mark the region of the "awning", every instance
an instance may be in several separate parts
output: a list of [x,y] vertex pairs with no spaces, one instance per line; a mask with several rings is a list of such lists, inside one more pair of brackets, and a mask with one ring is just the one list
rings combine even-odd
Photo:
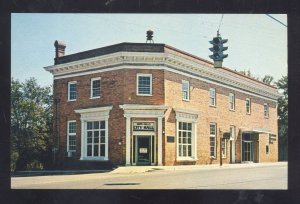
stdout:
[[266,129],[262,128],[242,128],[244,127],[240,128],[241,132],[244,133],[251,133],[266,134],[274,134],[274,133]]

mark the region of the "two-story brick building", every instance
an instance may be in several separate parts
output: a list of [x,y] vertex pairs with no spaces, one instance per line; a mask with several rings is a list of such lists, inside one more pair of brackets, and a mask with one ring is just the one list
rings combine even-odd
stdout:
[[[89,161],[119,165],[162,165],[205,164],[218,163],[221,156],[223,163],[252,162],[273,162],[278,160],[278,151],[277,100],[279,95],[276,88],[240,74],[227,68],[214,68],[213,63],[164,44],[122,43],[65,56],[65,44],[55,41],[56,55],[54,65],[44,68],[54,75],[54,111],[56,138],[58,142],[58,160],[63,162],[71,159],[76,162]],[[224,138],[227,134],[230,138]]]

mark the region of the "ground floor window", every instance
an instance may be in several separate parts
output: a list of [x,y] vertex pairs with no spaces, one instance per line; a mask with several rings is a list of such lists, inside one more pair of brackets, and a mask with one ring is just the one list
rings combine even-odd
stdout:
[[181,157],[191,157],[192,155],[192,123],[184,122],[179,122],[178,133],[178,156]]
[[[67,133],[68,131],[67,140],[67,152],[75,152],[76,150],[76,122],[75,120],[73,121],[68,121],[68,128]],[[69,155],[71,155],[70,153]]]
[[212,124],[214,123],[210,124],[210,157],[215,158],[216,156],[216,124]]
[[222,149],[222,158],[226,158],[226,148],[227,150],[226,146],[227,140],[226,139],[222,139],[221,145]]
[[105,157],[106,155],[105,156],[106,142],[107,144],[106,137],[106,128],[105,121],[93,121],[85,123],[87,124],[86,136],[87,135],[86,139],[87,157]]

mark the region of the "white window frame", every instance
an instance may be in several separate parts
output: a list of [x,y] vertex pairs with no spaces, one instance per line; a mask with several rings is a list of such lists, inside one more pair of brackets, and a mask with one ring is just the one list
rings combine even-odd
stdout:
[[[72,82],[68,82],[68,101],[76,101],[77,99],[77,81],[70,81]],[[70,99],[70,85],[72,85],[75,84],[76,86],[76,98],[74,99]]]
[[[71,152],[76,152],[76,133],[77,125],[76,120],[71,120],[67,121],[67,148],[68,156],[70,156],[72,155],[68,153]],[[75,150],[70,150],[69,139],[70,136],[75,136]],[[70,129],[69,126],[70,128],[70,123],[75,123],[75,133],[70,133]]]
[[[178,153],[177,158],[180,159],[189,159],[193,158],[193,153],[194,147],[193,142],[194,132],[193,123],[189,121],[190,122],[186,121],[178,121],[177,124],[177,134],[178,132],[177,143]],[[184,145],[187,146],[185,147],[191,146],[191,154],[190,156],[180,156],[179,154],[180,144]],[[183,136],[183,132],[186,132],[186,134],[191,133],[191,140],[190,144],[186,143],[183,143],[183,141],[180,143],[179,140],[180,139],[179,136],[181,131]],[[191,125],[191,130],[180,130],[179,128],[179,124],[182,123],[186,123]],[[186,155],[188,154],[188,147],[186,150]],[[183,147],[181,151],[182,153],[183,155]]]
[[[107,127],[106,123],[108,122],[105,120],[89,120],[85,122],[85,130],[86,138],[85,136],[86,144],[85,142],[86,148],[86,152],[85,157],[88,159],[94,159],[105,160],[105,159],[107,156],[106,151],[107,153],[108,144]],[[91,144],[87,142],[88,136],[88,131],[95,132],[95,131],[99,131],[99,139],[98,143],[97,143],[99,147],[98,148],[98,154],[99,156],[88,156],[88,144]],[[99,122],[99,128],[97,129],[93,129],[89,130],[87,129],[87,125],[89,122],[93,123],[95,122]],[[101,131],[105,130],[105,134],[104,136],[105,140],[105,143],[101,143]],[[104,156],[100,156],[101,149],[101,144],[104,144],[105,147]],[[94,145],[97,144],[93,142],[94,137],[92,137],[92,155],[94,154]],[[105,123],[105,127],[103,128],[105,129],[101,129],[101,122],[104,121]]]
[[[209,150],[210,158],[214,158],[215,160],[216,156],[216,147],[217,131],[217,124],[215,123],[210,123],[209,128],[209,133],[210,137],[209,142],[210,142],[209,146],[210,148]],[[214,138],[214,154],[212,157],[211,152],[211,146],[212,148],[211,143],[211,138]],[[213,135],[210,130],[211,126],[214,126],[215,128],[215,134]]]
[[[269,104],[268,103],[264,103],[264,107],[263,105],[264,111],[264,116],[265,118],[269,118]],[[267,110],[264,108],[267,107]]]
[[231,93],[229,93],[229,110],[234,111],[235,109],[235,94]]
[[[190,99],[190,86],[189,81],[183,80],[182,81],[182,100],[187,101],[191,100]],[[188,89],[186,90],[184,90],[184,84],[187,84]],[[183,93],[187,92],[186,98],[185,99],[185,94]]]
[[[216,107],[216,89],[214,88],[210,88],[209,91],[209,99],[210,97],[209,102],[210,106],[215,107]],[[211,99],[213,99],[213,104],[211,103]],[[212,97],[212,93],[213,91],[213,95]]]
[[[222,154],[222,158],[226,158],[227,156],[227,139],[222,138],[221,146],[222,144],[221,148]],[[224,143],[224,147],[223,149],[223,145]],[[224,148],[224,153],[223,151]]]
[[[136,76],[136,95],[139,96],[152,96],[152,74],[148,74],[138,73]],[[150,92],[149,94],[145,94],[139,93],[139,77],[150,77]]]
[[[90,99],[96,99],[101,97],[101,77],[96,77],[98,78],[91,78],[90,91]],[[96,81],[99,80],[99,96],[97,96],[93,97],[93,90],[94,92],[93,87],[93,82]]]
[[[250,98],[246,98],[246,111],[247,114],[251,114],[251,99]],[[249,112],[247,109],[248,109],[247,105],[247,101],[249,101]]]

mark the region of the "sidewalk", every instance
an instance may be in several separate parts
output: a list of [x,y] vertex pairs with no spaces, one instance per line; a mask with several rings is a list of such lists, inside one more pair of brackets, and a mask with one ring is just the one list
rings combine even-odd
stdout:
[[176,171],[185,170],[183,171],[190,170],[200,170],[215,169],[219,169],[240,168],[259,168],[269,166],[286,166],[288,162],[278,162],[274,163],[247,163],[227,164],[223,164],[221,167],[219,164],[201,165],[191,165],[171,166],[125,166],[119,167],[111,172],[108,173],[111,174],[124,174],[139,173],[143,173],[157,171]]

